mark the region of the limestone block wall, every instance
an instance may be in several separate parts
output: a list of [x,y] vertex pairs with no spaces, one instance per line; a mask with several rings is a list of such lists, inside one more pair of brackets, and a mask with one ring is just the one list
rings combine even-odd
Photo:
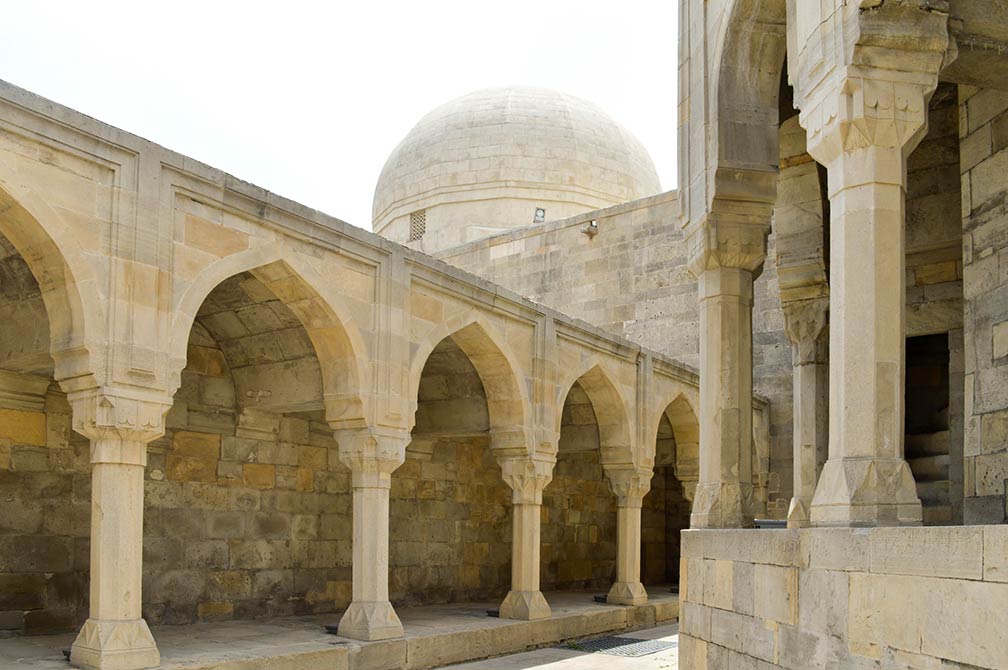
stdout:
[[543,590],[577,590],[594,589],[605,592],[616,578],[616,500],[605,479],[597,448],[560,452],[552,480],[543,492],[543,513],[541,531],[541,582]]
[[[696,305],[696,285],[686,268],[686,252],[678,225],[678,205],[675,191],[557,221],[519,229],[439,252],[438,257],[451,264],[484,277],[521,294],[614,333],[618,333],[663,352],[674,352],[680,361],[695,367],[699,350]],[[590,221],[596,221],[598,233],[593,238],[581,232]]]
[[1005,523],[1008,503],[1008,342],[1008,179],[1008,92],[962,86],[959,90],[960,167],[962,172],[963,271],[965,375],[964,476],[965,480],[964,518],[966,523]]
[[[188,363],[168,417],[166,435],[149,446],[145,504],[144,551],[144,616],[151,623],[183,623],[199,619],[234,618],[330,611],[344,607],[350,600],[351,573],[350,472],[339,461],[331,431],[316,412],[294,416],[240,408],[236,399],[235,380],[223,351],[197,322],[190,339]],[[281,334],[273,333],[273,343],[287,342]]]
[[511,545],[511,494],[501,477],[500,469],[490,450],[489,435],[447,435],[415,439],[407,449],[406,461],[393,473],[390,506],[390,601],[395,605],[413,605],[465,601],[499,599],[508,591],[510,580]]
[[[45,385],[35,407],[14,409],[9,402],[0,404],[0,563],[0,636],[11,633],[33,634],[72,629],[87,615],[90,497],[89,450],[87,441],[70,431],[70,408],[64,396],[54,389],[46,393]],[[20,381],[23,387],[33,379],[18,375],[8,375],[10,383]]]
[[683,566],[681,579],[680,666],[683,670],[746,667],[810,670],[834,668],[898,668],[908,670],[1002,668],[1008,656],[1008,639],[1002,630],[1008,589],[1008,526],[970,526],[966,527],[710,531],[691,530],[683,533]]

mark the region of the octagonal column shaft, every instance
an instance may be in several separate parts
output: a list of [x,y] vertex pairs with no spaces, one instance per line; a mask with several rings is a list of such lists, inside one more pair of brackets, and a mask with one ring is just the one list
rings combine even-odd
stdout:
[[696,528],[747,527],[753,525],[750,513],[752,487],[752,272],[744,268],[716,266],[699,273],[700,328],[700,473],[691,515],[691,526]]
[[109,395],[92,390],[84,393],[70,393],[74,430],[90,438],[92,471],[90,566],[90,612],[71,648],[70,661],[75,667],[102,670],[134,670],[159,666],[160,655],[152,635],[141,614],[142,602],[144,471],[147,461],[147,442],[163,434],[163,416],[170,405],[166,402],[153,402]]
[[352,600],[339,623],[338,634],[344,637],[369,641],[394,638],[403,636],[402,624],[389,601],[388,592],[389,548],[389,497],[392,472],[404,462],[409,435],[401,433],[383,434],[365,429],[335,431],[341,460],[351,469],[353,497]]
[[825,365],[821,360],[819,342],[826,320],[828,297],[818,297],[805,300],[788,301],[782,304],[787,330],[792,343],[793,359],[793,495],[790,502],[787,519],[788,527],[804,527],[810,524],[810,509],[819,474],[827,457],[827,412],[825,386]]
[[555,458],[521,456],[500,458],[503,478],[512,489],[513,514],[512,575],[511,589],[500,606],[500,618],[531,620],[551,617],[551,610],[540,589],[540,539],[542,492],[551,479]]
[[607,469],[606,474],[613,492],[617,497],[617,577],[607,596],[607,603],[626,605],[640,605],[646,603],[648,598],[646,590],[640,580],[641,536],[641,510],[643,498],[649,490],[652,474],[652,470],[622,469]]
[[829,458],[824,467],[811,507],[812,525],[895,525],[920,524],[922,512],[913,477],[904,458],[904,198],[905,161],[902,147],[871,145],[842,151],[828,164],[831,208],[830,329]]

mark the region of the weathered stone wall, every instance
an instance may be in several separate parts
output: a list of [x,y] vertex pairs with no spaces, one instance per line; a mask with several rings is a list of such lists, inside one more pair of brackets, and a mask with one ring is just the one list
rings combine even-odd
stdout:
[[962,182],[964,337],[965,358],[964,519],[966,523],[1004,523],[1008,517],[1008,381],[1008,196],[1008,92],[960,86],[959,112],[960,162]]
[[[45,404],[32,409],[13,409],[10,402],[0,403],[0,572],[0,636],[10,633],[32,634],[73,629],[87,614],[90,501],[89,444],[70,430],[70,408],[64,396],[53,388],[38,400]],[[9,375],[11,383],[17,381],[15,375]]]
[[[144,558],[144,617],[151,623],[185,623],[193,620],[334,611],[349,603],[351,582],[350,473],[338,460],[337,445],[319,410],[281,413],[282,408],[302,409],[304,395],[319,387],[318,362],[298,319],[258,281],[244,273],[222,283],[206,298],[190,333],[186,366],[166,422],[165,437],[150,443],[145,491]],[[264,386],[265,376],[277,383]]]
[[500,469],[490,450],[489,435],[459,435],[425,436],[408,446],[406,462],[393,473],[390,508],[390,600],[395,606],[498,599],[505,595],[510,585],[511,539],[511,494],[501,477]]
[[680,666],[683,670],[748,667],[806,670],[834,668],[893,668],[920,670],[943,668],[1002,668],[1008,655],[1008,639],[1003,632],[1003,604],[1008,596],[1008,526],[970,527],[705,531],[694,530],[683,532],[683,566],[681,579]]
[[[696,366],[699,351],[695,283],[686,268],[686,251],[678,221],[678,208],[675,191],[545,224],[537,225],[498,235],[440,252],[437,257],[535,300],[614,333],[618,333],[663,352],[673,352],[681,362]],[[594,219],[599,233],[591,237],[581,231]]]

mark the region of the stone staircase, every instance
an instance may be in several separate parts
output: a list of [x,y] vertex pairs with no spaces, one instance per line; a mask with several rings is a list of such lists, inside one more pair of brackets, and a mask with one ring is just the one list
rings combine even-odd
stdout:
[[917,486],[917,492],[923,507],[923,521],[925,525],[940,525],[952,523],[952,512],[950,494],[949,459],[950,434],[948,429],[930,433],[905,435],[905,453]]

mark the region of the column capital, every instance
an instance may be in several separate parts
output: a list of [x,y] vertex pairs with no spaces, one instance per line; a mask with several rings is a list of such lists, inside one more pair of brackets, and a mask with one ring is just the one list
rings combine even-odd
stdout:
[[172,404],[171,396],[148,389],[100,387],[68,393],[68,400],[72,407],[72,429],[91,440],[91,463],[118,463],[146,466],[146,444],[164,434],[165,427],[164,418]]
[[846,3],[825,11],[816,3],[794,3],[789,9],[789,71],[800,113],[799,122],[807,131],[808,153],[826,166],[845,153],[873,147],[900,150],[905,158],[923,136],[926,125],[929,99],[936,87],[941,66],[950,56],[948,14],[931,7],[914,7],[909,3],[887,3],[865,12],[857,3]]
[[[933,76],[922,73],[908,81],[892,80],[885,72],[866,70],[838,76],[836,83],[813,100],[802,111],[799,118],[807,133],[808,153],[826,166],[834,165],[843,154],[871,148],[898,151],[905,157],[915,147],[926,131],[928,102],[937,84],[937,72]],[[902,165],[897,173],[888,176],[896,183],[902,182]]]
[[733,220],[727,216],[718,220],[714,214],[710,214],[701,221],[691,224],[687,229],[688,269],[697,279],[707,270],[723,267],[738,268],[753,272],[764,262],[773,206],[769,203],[751,203],[751,212],[744,218],[749,220]]
[[352,471],[352,486],[356,488],[390,488],[391,473],[404,462],[406,448],[411,439],[410,432],[397,429],[366,428],[340,429],[334,430],[334,436],[338,444],[340,460]]
[[610,467],[605,469],[606,476],[613,493],[617,498],[618,507],[641,507],[643,498],[650,489],[653,472],[652,468],[618,468]]
[[552,479],[552,474],[556,461],[555,456],[540,454],[532,456],[513,456],[497,457],[502,471],[502,477],[512,490],[513,494],[512,499],[514,504],[541,504],[543,490]]
[[815,362],[816,358],[817,341],[826,323],[829,305],[829,297],[820,297],[803,300],[797,300],[782,302],[781,306],[784,315],[785,325],[789,338],[793,346],[793,364],[800,365]]

